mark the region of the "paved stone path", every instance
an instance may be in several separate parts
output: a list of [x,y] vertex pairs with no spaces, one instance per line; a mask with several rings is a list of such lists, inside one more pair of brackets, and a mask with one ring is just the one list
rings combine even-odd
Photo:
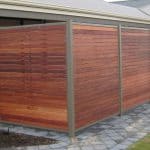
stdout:
[[48,145],[44,146],[24,147],[14,148],[4,149],[0,148],[0,150],[125,150],[129,147],[128,146],[140,139],[144,137],[146,134],[150,133],[150,104],[145,104],[143,105],[138,107],[129,112],[124,114],[121,118],[118,116],[113,117],[110,119],[96,124],[86,129],[85,129],[77,135],[77,137],[78,141],[72,144],[71,143],[67,135],[63,133],[56,132],[50,131],[40,130],[29,128],[10,125],[4,124],[0,124],[0,129],[8,130],[6,129],[9,127],[11,132],[24,133],[26,134],[40,136],[53,138],[59,140],[58,144]]

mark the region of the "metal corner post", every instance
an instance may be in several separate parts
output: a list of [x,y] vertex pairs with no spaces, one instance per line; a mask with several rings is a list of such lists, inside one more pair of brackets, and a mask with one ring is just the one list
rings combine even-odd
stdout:
[[67,100],[68,110],[67,108],[68,114],[68,130],[70,138],[72,138],[72,140],[75,136],[75,113],[74,106],[75,108],[74,103],[74,66],[73,61],[74,63],[73,58],[73,35],[72,24],[72,20],[68,20],[67,23],[66,27],[67,31],[66,30],[67,34],[66,38],[67,48]]
[[122,30],[122,27],[120,23],[118,26],[118,53],[119,57],[118,55],[119,59],[118,61],[119,63],[119,96],[120,110],[120,116],[122,116],[123,110],[123,71],[122,56],[122,32],[121,34]]

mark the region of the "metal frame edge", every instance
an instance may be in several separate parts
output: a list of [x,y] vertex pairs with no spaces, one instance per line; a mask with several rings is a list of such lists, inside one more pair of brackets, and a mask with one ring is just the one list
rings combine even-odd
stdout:
[[66,30],[67,34],[66,38],[67,44],[67,103],[68,119],[68,132],[70,137],[73,138],[75,137],[75,116],[74,99],[74,73],[73,56],[73,35],[72,24],[72,20],[70,19],[68,20],[67,21],[66,27],[67,31]]
[[0,120],[0,124],[5,124],[19,126],[30,128],[40,129],[45,130],[56,132],[67,133],[67,130],[60,129],[56,128],[42,127],[36,126],[37,125],[32,125],[21,123],[20,123],[9,121]]
[[120,23],[118,26],[118,60],[119,68],[118,66],[119,76],[119,104],[120,106],[119,105],[120,116],[122,116],[123,110],[123,71],[122,56],[122,27]]

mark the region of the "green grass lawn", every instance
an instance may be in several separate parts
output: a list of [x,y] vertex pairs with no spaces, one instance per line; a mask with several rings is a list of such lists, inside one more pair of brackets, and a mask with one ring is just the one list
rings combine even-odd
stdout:
[[130,146],[128,150],[150,150],[150,134],[148,135],[139,141],[134,144]]

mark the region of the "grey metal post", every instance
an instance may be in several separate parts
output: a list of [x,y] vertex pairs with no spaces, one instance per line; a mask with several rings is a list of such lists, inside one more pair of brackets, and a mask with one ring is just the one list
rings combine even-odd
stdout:
[[67,94],[68,110],[68,126],[69,130],[68,128],[69,136],[72,138],[70,139],[74,139],[75,135],[75,118],[74,101],[74,70],[73,65],[74,67],[73,62],[73,45],[72,47],[73,41],[72,20],[68,20],[67,23],[66,27],[67,31]]
[[123,110],[123,71],[122,56],[122,29],[121,24],[119,24],[118,29],[118,51],[119,57],[118,55],[119,59],[119,96],[120,110],[120,116],[122,116]]

